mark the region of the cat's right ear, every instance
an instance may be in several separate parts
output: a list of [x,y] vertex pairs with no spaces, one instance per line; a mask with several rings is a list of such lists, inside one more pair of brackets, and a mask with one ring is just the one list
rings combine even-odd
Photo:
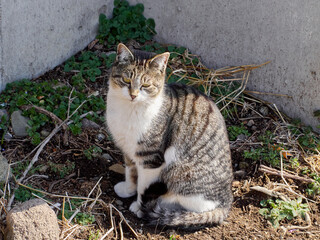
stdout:
[[120,43],[119,43],[117,47],[117,54],[116,61],[121,64],[124,64],[132,62],[134,59],[134,57],[132,53],[124,44]]

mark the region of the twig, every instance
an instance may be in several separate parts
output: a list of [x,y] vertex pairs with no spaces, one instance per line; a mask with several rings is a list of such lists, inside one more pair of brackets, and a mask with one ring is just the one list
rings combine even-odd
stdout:
[[252,186],[254,187],[250,187],[250,189],[260,192],[261,192],[269,196],[279,198],[284,201],[290,201],[290,199],[288,197],[281,193],[271,190],[268,189],[264,187],[258,186]]
[[284,171],[282,171],[282,172],[276,169],[269,167],[266,166],[261,164],[259,168],[258,167],[258,171],[266,173],[273,175],[280,176],[297,180],[304,182],[311,183],[315,181],[316,180],[310,179],[312,178],[307,178],[291,174]]
[[[87,197],[90,198],[91,195],[102,179],[104,177],[100,177],[100,178],[92,189],[89,193]],[[87,200],[84,205],[84,208],[86,208],[87,202]]]
[[[35,105],[25,105],[20,107],[24,110],[28,110],[32,108],[33,108],[37,111],[46,115],[50,117],[56,125],[59,124],[63,123],[63,121],[53,113],[49,111],[48,111],[45,109]],[[67,125],[65,124],[63,124],[62,127],[65,132],[67,129]]]

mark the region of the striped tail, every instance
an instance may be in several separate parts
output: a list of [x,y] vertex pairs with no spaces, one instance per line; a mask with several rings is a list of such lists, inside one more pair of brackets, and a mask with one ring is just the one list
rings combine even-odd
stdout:
[[186,228],[195,227],[200,227],[204,225],[217,225],[222,223],[228,215],[230,209],[229,207],[225,208],[217,208],[211,211],[203,212],[191,212],[182,210],[174,211],[169,210],[171,209],[161,208],[160,204],[155,204],[157,205],[152,209],[143,207],[142,210],[144,214],[143,218],[148,221],[151,225],[160,225],[174,227],[182,227]]

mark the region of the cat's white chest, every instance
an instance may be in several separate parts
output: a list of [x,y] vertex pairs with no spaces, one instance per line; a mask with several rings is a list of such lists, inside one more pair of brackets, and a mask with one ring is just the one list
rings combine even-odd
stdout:
[[117,146],[134,161],[138,161],[135,154],[137,150],[138,146],[138,142],[141,138],[143,134],[147,132],[154,118],[158,113],[160,109],[162,103],[162,99],[156,99],[152,104],[148,103],[140,102],[134,104],[125,99],[116,97],[118,96],[113,94],[112,89],[108,95],[106,117],[108,128],[112,135]]

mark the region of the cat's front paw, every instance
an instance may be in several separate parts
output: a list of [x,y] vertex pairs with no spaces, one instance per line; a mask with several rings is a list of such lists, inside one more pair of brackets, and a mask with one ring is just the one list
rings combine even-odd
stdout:
[[143,217],[143,213],[140,209],[141,206],[139,202],[138,201],[134,201],[130,206],[129,210],[135,214],[136,214],[138,218],[142,218]]
[[114,186],[114,190],[119,197],[124,198],[128,198],[134,196],[136,193],[136,186],[135,188],[132,184],[131,187],[127,182],[123,181],[118,183]]

